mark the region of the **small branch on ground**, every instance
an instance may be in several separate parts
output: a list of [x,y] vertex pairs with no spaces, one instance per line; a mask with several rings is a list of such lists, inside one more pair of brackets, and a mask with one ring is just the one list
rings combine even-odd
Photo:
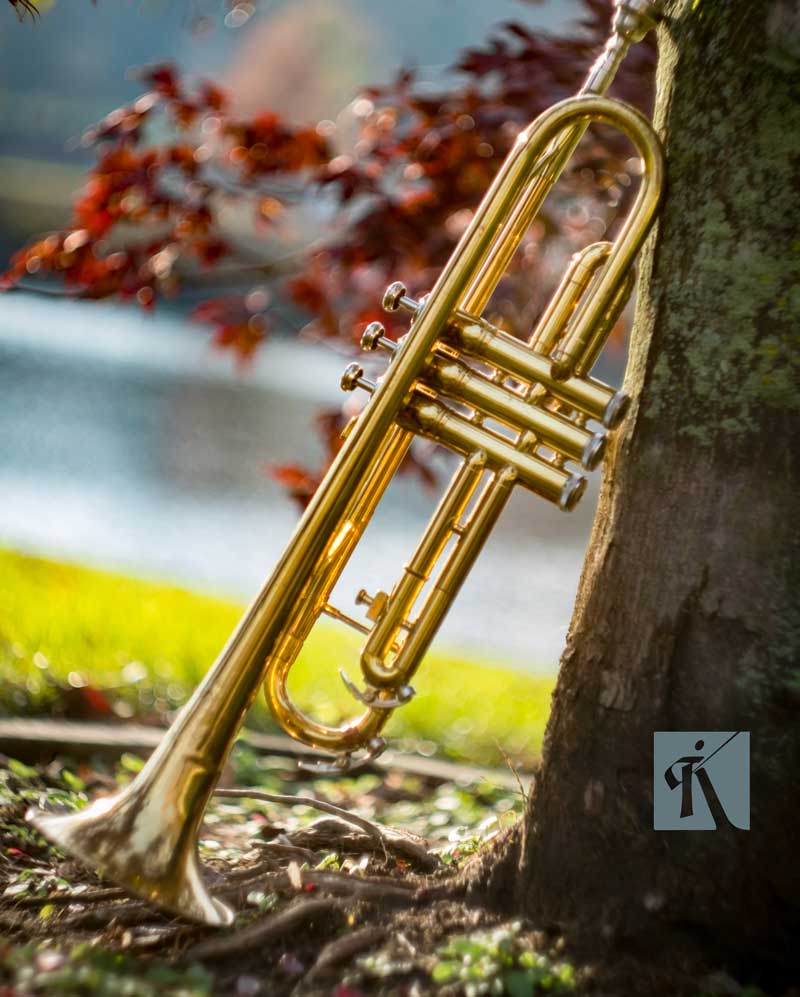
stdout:
[[253,889],[258,888],[276,891],[296,891],[307,886],[316,887],[329,893],[358,900],[380,902],[383,906],[406,907],[415,906],[420,884],[386,877],[363,877],[340,872],[298,869],[299,885],[288,871],[270,872],[228,887],[222,885],[216,890],[220,895],[228,897],[245,896]]
[[86,905],[109,900],[122,899],[128,896],[127,892],[120,888],[113,887],[94,890],[78,891],[67,893],[55,893],[50,895],[21,897],[17,899],[15,905],[19,907],[40,907],[48,905],[59,906],[74,904],[79,905]]
[[[322,818],[290,833],[290,840],[297,846],[314,850],[362,852],[369,850],[375,846],[374,838],[360,830],[344,825],[340,818]],[[382,827],[383,837],[381,844],[382,850],[384,845],[425,872],[431,872],[441,867],[441,859],[429,850],[423,839],[391,827]]]
[[307,975],[306,981],[310,981],[327,970],[381,943],[386,939],[388,932],[386,928],[381,926],[367,926],[328,943],[322,950],[316,962]]
[[233,954],[250,950],[256,945],[282,937],[307,922],[319,917],[337,913],[343,914],[343,905],[333,898],[320,898],[311,900],[303,900],[296,902],[281,912],[222,938],[216,937],[193,946],[184,955],[185,960],[209,960],[227,957]]
[[145,902],[136,901],[112,906],[91,907],[83,911],[69,915],[69,930],[74,930],[86,928],[105,928],[113,922],[130,927],[139,926],[152,923],[155,918],[157,924],[159,918],[170,917],[152,905]]
[[376,844],[382,849],[386,860],[390,850],[411,858],[429,871],[439,866],[439,858],[429,852],[420,841],[416,841],[408,835],[394,829],[384,827],[333,804],[310,797],[268,793],[251,789],[216,789],[214,796],[224,798],[244,798],[286,805],[303,805],[334,816],[359,828]]

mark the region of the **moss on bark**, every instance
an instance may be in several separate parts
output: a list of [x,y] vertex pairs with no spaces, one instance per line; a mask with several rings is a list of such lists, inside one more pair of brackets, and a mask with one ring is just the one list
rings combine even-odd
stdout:
[[[625,940],[656,958],[666,950],[693,952],[695,957],[785,976],[797,965],[800,881],[793,855],[796,799],[800,798],[799,546],[796,523],[800,470],[796,440],[800,253],[800,129],[798,16],[794,5],[766,0],[676,0],[659,32],[661,53],[656,121],[668,151],[668,191],[662,217],[643,259],[627,386],[636,401],[612,448],[546,736],[543,769],[521,830],[476,880],[477,888],[506,897],[513,890],[520,908],[597,948]],[[721,827],[715,832],[654,832],[652,819],[653,733],[659,730],[751,730],[752,831]]]

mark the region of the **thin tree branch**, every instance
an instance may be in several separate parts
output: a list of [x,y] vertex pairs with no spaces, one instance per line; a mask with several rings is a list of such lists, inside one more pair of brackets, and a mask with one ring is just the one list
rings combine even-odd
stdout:
[[355,815],[343,808],[310,797],[281,794],[273,794],[251,789],[217,789],[213,796],[225,798],[245,798],[290,806],[303,805],[337,817],[359,828],[367,834],[376,844],[380,845],[384,852],[384,856],[388,859],[386,830],[365,818]]
[[283,936],[305,923],[321,916],[344,911],[341,902],[331,897],[297,901],[279,913],[222,938],[213,938],[192,947],[183,956],[188,960],[211,960],[250,950],[256,946]]

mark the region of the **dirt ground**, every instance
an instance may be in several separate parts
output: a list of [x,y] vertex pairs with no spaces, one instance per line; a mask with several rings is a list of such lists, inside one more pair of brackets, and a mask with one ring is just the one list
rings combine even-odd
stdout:
[[199,850],[212,891],[238,911],[231,929],[208,929],[165,914],[106,883],[42,839],[24,819],[29,805],[76,809],[88,798],[120,789],[142,764],[137,757],[76,763],[62,757],[34,766],[0,756],[0,997],[33,994],[205,997],[409,995],[522,995],[579,993],[604,996],[760,997],[764,991],[743,985],[723,972],[668,960],[662,967],[638,960],[633,953],[615,952],[600,960],[572,951],[558,931],[517,918],[499,902],[490,911],[463,888],[471,867],[511,826],[521,810],[525,785],[514,789],[506,778],[493,785],[481,774],[470,784],[462,771],[456,780],[397,771],[322,781],[298,776],[288,765],[244,750],[236,754],[228,782],[255,788],[216,798],[201,832]]

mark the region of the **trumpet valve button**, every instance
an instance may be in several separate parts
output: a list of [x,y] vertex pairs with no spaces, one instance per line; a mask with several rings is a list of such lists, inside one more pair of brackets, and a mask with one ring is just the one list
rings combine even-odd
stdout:
[[352,391],[358,388],[362,388],[370,392],[374,391],[376,386],[374,382],[370,381],[364,377],[364,370],[356,361],[347,366],[343,374],[340,382],[342,390],[347,391]]
[[393,352],[397,349],[397,345],[385,336],[386,331],[384,326],[378,322],[372,322],[366,327],[361,339],[361,348],[368,351],[374,351],[381,349]]
[[401,300],[407,295],[407,287],[401,281],[396,281],[388,286],[383,296],[382,305],[385,311],[390,312],[397,311],[400,307]]
[[392,312],[402,310],[412,315],[416,315],[423,303],[422,301],[417,301],[409,297],[405,285],[400,282],[394,282],[387,289],[384,295],[382,303],[385,311]]

